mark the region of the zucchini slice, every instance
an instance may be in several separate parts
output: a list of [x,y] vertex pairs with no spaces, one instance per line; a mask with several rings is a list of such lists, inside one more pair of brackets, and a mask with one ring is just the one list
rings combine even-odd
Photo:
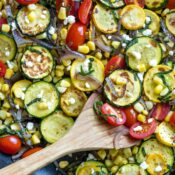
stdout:
[[124,28],[128,29],[129,30],[137,30],[143,28],[143,26],[145,23],[146,16],[144,10],[140,7],[136,5],[129,5],[125,6],[122,10],[120,16],[121,14],[121,22]]
[[65,93],[61,95],[61,101],[60,99],[61,103],[61,108],[66,115],[74,117],[78,116],[82,110],[87,100],[87,98],[84,92],[81,91],[77,89],[73,88],[69,88]]
[[86,60],[78,59],[74,61],[71,67],[70,73],[72,82],[74,86],[78,89],[82,91],[92,91],[97,89],[100,87],[104,80],[104,66],[101,61],[96,58],[92,56],[87,56]]
[[[144,70],[148,70],[150,67],[155,66],[159,64],[162,58],[162,51],[161,47],[158,42],[153,39],[152,38],[143,36],[144,37],[139,37],[132,40],[128,45],[126,49],[126,53],[128,66],[132,69],[136,71],[139,71],[139,65],[144,65],[146,69]],[[152,63],[153,61],[154,63],[154,64]]]
[[139,175],[137,174],[142,175],[147,175],[148,173],[138,165],[133,163],[134,164],[130,163],[128,164],[126,164],[120,167],[116,174],[117,175],[132,175],[130,174],[135,175]]
[[171,124],[166,122],[162,122],[158,127],[156,131],[157,131],[156,133],[156,137],[161,143],[166,145],[168,146],[175,147],[175,129]]
[[166,24],[166,25],[169,31],[174,35],[175,35],[175,11],[172,12],[167,14],[166,17],[166,22],[165,20]]
[[72,118],[68,117],[61,111],[56,111],[56,112],[42,120],[40,128],[42,134],[45,140],[50,143],[54,143],[55,142],[65,135],[70,129],[73,125],[74,124],[74,120]]
[[154,77],[157,73],[169,71],[172,69],[168,66],[164,65],[159,65],[155,67],[154,67],[150,69],[149,69],[144,78],[143,86],[144,88],[144,92],[147,97],[154,102],[159,103],[160,103],[160,98],[159,100],[160,95],[159,94],[155,94],[154,92],[154,88],[155,88],[157,84],[153,82]]
[[84,162],[78,166],[77,170],[76,171],[75,175],[92,175],[92,173],[96,174],[97,173],[109,174],[108,173],[107,169],[104,164],[98,161],[90,160],[85,162]]
[[[59,102],[58,92],[57,91],[55,87],[51,84],[43,81],[38,81],[40,82],[36,82],[30,85],[26,91],[25,95],[24,102],[26,109],[30,115],[31,115],[38,118],[42,118],[47,116],[55,111],[58,106]],[[41,103],[43,104],[44,102],[44,105],[43,110],[41,104]]]
[[52,70],[54,65],[54,61],[52,56],[50,52],[45,48],[40,46],[28,46],[21,59],[21,68],[23,72],[23,73],[27,78],[32,79],[41,79],[47,76],[51,73]]
[[33,15],[35,15],[36,16],[34,20],[32,21],[29,20],[28,16],[29,16],[31,12],[28,8],[29,7],[25,6],[19,10],[19,11],[16,18],[16,22],[19,28],[22,33],[22,34],[30,36],[35,36],[44,32],[45,32],[48,27],[50,23],[50,13],[48,9],[42,5],[40,4],[34,4],[36,5],[36,9],[32,11]]
[[160,19],[158,15],[154,12],[150,10],[146,9],[144,9],[146,16],[147,17],[151,18],[149,19],[151,20],[149,26],[148,24],[148,29],[150,29],[151,30],[153,35],[155,35],[159,33],[160,29]]
[[[123,107],[128,106],[134,103],[140,98],[142,90],[142,86],[140,80],[136,74],[136,73],[126,70],[116,70],[110,74],[108,78],[107,76],[104,86],[104,93],[109,102],[116,106]],[[112,86],[114,87],[111,87]]]
[[116,23],[115,18],[113,14],[112,10],[104,8],[104,7],[98,4],[97,4],[94,8],[92,16],[93,21],[98,30],[104,33],[115,33],[117,30],[117,21]]
[[123,0],[116,0],[113,2],[109,0],[100,0],[101,3],[107,7],[116,9],[119,8],[123,7],[125,4]]
[[15,42],[14,39],[7,35],[2,33],[0,33],[0,60],[2,60],[4,62],[14,59],[14,58],[16,55],[17,51],[17,47]]
[[[158,154],[162,155],[165,159],[167,167],[172,167],[174,162],[174,152],[172,148],[164,145],[157,141],[157,140],[153,138],[148,140],[147,140],[143,142],[139,149],[138,153],[136,155],[136,160],[138,163],[142,163],[142,162],[146,161],[148,155],[151,154]],[[169,171],[167,168],[167,172]]]
[[159,10],[165,7],[168,1],[169,0],[145,0],[145,4],[148,9],[155,10]]

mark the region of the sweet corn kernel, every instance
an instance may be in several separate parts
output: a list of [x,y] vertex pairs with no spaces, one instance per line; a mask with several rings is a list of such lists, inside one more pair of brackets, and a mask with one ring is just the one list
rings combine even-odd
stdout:
[[[124,158],[120,155],[118,155],[113,162],[115,165],[119,166],[125,163],[125,158]],[[124,161],[124,162],[123,163],[123,161]]]
[[11,69],[7,69],[5,74],[5,78],[8,79],[9,79],[14,75],[14,71]]
[[11,106],[10,105],[8,101],[4,101],[2,108],[3,107],[9,109],[10,109]]
[[138,71],[141,72],[145,72],[146,71],[146,67],[145,64],[141,64],[137,66]]
[[0,119],[5,120],[7,116],[7,111],[3,110],[0,110]]
[[65,7],[61,7],[58,13],[58,18],[61,20],[65,20],[67,16],[66,15],[66,8]]
[[114,41],[110,44],[114,47],[112,48],[118,49],[119,45],[120,47],[120,42],[118,41]]
[[5,99],[5,95],[1,92],[0,93],[0,100],[4,100]]
[[148,110],[151,110],[152,109],[154,105],[152,101],[146,101],[145,104]]
[[39,102],[41,103],[38,103],[38,107],[41,111],[42,110],[48,109],[48,107],[47,103],[43,102]]
[[144,109],[143,105],[142,104],[138,102],[139,103],[135,103],[134,105],[134,109],[138,112],[141,113]]
[[52,77],[53,76],[49,75],[48,76],[43,79],[43,80],[47,82],[51,82],[52,81]]
[[105,65],[109,62],[105,59],[103,60],[101,60],[104,66],[107,66]]
[[28,16],[29,21],[31,22],[35,21],[36,17],[36,15],[34,11],[33,11],[29,13]]
[[165,96],[169,91],[169,89],[167,88],[165,88],[161,91],[160,96]]
[[137,120],[141,122],[145,122],[146,120],[146,116],[142,114],[140,114],[137,116]]
[[174,43],[171,41],[170,41],[166,44],[170,47],[173,48],[174,47]]
[[7,18],[6,10],[4,9],[0,12],[2,12],[2,16],[3,18]]
[[64,70],[64,65],[57,65],[56,68],[58,70]]
[[123,153],[126,159],[127,158],[128,158],[132,156],[132,153],[131,148],[125,148],[123,149]]
[[88,46],[90,50],[94,51],[96,48],[95,43],[92,41],[88,41],[87,43],[87,47]]
[[143,115],[147,116],[148,115],[148,111],[146,110],[144,110],[142,111]]
[[119,168],[116,164],[115,166],[113,166],[110,170],[112,174],[115,174]]
[[103,56],[101,52],[97,52],[95,55],[96,58],[98,59],[102,59]]
[[160,94],[162,92],[163,88],[164,87],[160,84],[158,85],[154,88],[154,92],[157,94]]
[[40,140],[42,137],[41,133],[38,131],[36,131],[35,134]]
[[115,3],[117,1],[115,0],[110,0],[111,3]]
[[162,79],[157,76],[154,76],[153,81],[154,83],[158,84],[162,84],[163,83]]
[[167,8],[164,10],[163,11],[161,14],[162,17],[166,16],[170,11],[171,10]]
[[13,122],[13,118],[11,117],[7,118],[6,118],[4,122],[5,125],[8,125],[12,123]]
[[67,80],[62,80],[60,84],[62,87],[70,87],[71,86],[70,82],[66,81]]
[[54,77],[53,79],[53,83],[57,83],[62,77]]
[[12,117],[12,114],[9,112],[7,112],[7,117]]
[[125,78],[119,77],[116,79],[116,84],[121,85],[125,85],[127,82]]
[[110,158],[113,160],[117,155],[119,151],[120,150],[114,149],[110,149],[109,152]]
[[80,45],[82,46],[78,46],[78,52],[85,54],[88,54],[90,50],[88,46],[86,45]]
[[171,111],[166,115],[165,120],[167,122],[169,122],[171,118],[172,114],[173,116],[174,111]]
[[24,103],[23,100],[22,100],[18,98],[14,98],[14,103],[20,107],[23,108],[24,107]]
[[7,0],[1,0],[2,4],[5,6],[7,4]]
[[105,52],[104,55],[107,59],[108,58],[110,57],[110,53],[109,52]]
[[56,69],[55,74],[57,77],[62,77],[64,75],[64,71],[62,70],[57,70]]
[[5,93],[9,91],[9,85],[7,84],[3,84],[1,89],[3,93],[4,91]]
[[67,66],[71,65],[71,60],[69,59],[64,59],[63,61],[62,59],[62,64],[67,67]]
[[53,35],[52,33],[52,38],[53,40],[57,40],[58,35],[55,33]]
[[35,145],[35,144],[39,144],[40,142],[40,138],[35,134],[33,134],[31,138],[32,143]]
[[1,29],[3,33],[4,32],[6,33],[10,32],[10,25],[6,24],[3,24]]
[[106,156],[106,151],[102,149],[97,152],[97,153],[100,158],[100,159],[104,160]]
[[10,128],[15,131],[20,131],[21,129],[20,125],[18,123],[14,123],[10,125]]
[[67,161],[60,161],[59,163],[59,167],[62,169],[66,168],[69,164],[69,162]]
[[113,164],[112,160],[110,160],[106,159],[105,162],[106,167],[112,167],[113,165]]
[[36,36],[37,39],[46,39],[47,37],[47,36],[46,32],[45,32],[41,34]]
[[66,28],[62,28],[60,32],[61,39],[64,40],[66,39],[68,31]]

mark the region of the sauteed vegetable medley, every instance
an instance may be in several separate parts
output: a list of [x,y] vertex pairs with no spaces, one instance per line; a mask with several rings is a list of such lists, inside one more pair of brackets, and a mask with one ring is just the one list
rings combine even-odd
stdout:
[[63,159],[55,162],[59,174],[78,175],[159,175],[170,174],[174,169],[175,125],[175,0],[84,0],[80,1],[66,0],[0,0],[0,152],[11,155],[14,161],[28,156],[55,142],[65,135],[74,124],[75,120],[81,112],[88,98],[94,92],[102,93],[101,100],[95,101],[93,105],[94,111],[101,120],[106,120],[106,125],[112,125],[120,130],[114,141],[116,149],[108,150],[99,150],[87,153],[81,153],[78,159],[69,155],[70,162]]

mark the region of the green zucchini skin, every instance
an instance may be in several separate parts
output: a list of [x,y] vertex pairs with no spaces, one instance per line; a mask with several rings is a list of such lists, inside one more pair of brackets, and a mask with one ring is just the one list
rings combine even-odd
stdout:
[[160,10],[164,8],[168,2],[168,0],[145,0],[145,4],[148,9],[155,10]]
[[100,0],[101,4],[102,4],[107,7],[110,8],[117,9],[122,8],[125,4],[123,0],[115,0],[117,1],[113,3],[111,2],[109,1],[111,0]]

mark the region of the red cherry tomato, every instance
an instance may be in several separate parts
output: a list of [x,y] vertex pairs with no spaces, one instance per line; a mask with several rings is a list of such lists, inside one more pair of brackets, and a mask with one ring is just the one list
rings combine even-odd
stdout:
[[21,147],[21,141],[19,137],[18,136],[14,136],[10,135],[12,136],[7,136],[0,138],[0,151],[7,154],[11,155],[15,154],[20,151]]
[[62,0],[56,0],[56,9],[57,13],[60,8],[62,4]]
[[77,22],[73,24],[70,28],[68,32],[68,34],[66,40],[66,44],[73,50],[77,50],[79,45],[80,45],[84,44],[85,40],[85,34],[87,29],[85,25],[80,23],[81,22]]
[[123,110],[124,114],[125,112],[126,118],[125,126],[129,127],[129,128],[137,122],[137,112],[132,108],[134,107],[126,107],[128,108],[124,108]]
[[23,5],[27,5],[36,3],[40,0],[16,0],[19,4]]
[[40,151],[40,150],[44,148],[40,147],[36,147],[31,149],[30,149],[23,153],[25,154],[22,155],[22,159],[23,158],[27,157],[36,152]]
[[169,113],[170,109],[170,105],[168,104],[163,104],[159,103],[161,104],[157,104],[153,110],[151,117],[152,117],[159,121],[163,121],[167,114]]
[[145,2],[145,0],[125,0],[125,2],[128,6],[128,4],[133,4],[138,5],[143,8],[144,8]]
[[170,119],[170,123],[173,124],[171,125],[175,127],[175,113],[174,111]]
[[[131,127],[129,132],[132,137],[136,139],[143,139],[151,135],[155,132],[157,125],[156,120],[152,118],[148,119],[145,123],[138,122],[136,123]],[[150,123],[149,120],[152,119],[152,120]]]
[[6,72],[6,66],[1,60],[0,62],[0,77],[4,77]]
[[[110,105],[107,103],[106,103],[102,105],[101,109],[102,115],[103,113],[104,117],[110,125],[114,126],[118,126],[124,124],[126,121],[126,117],[123,111],[119,109],[114,108]],[[109,116],[112,115],[114,116]]]
[[174,9],[175,7],[175,0],[168,0],[168,3],[166,7],[170,9]]
[[126,64],[125,61],[125,59],[117,55],[113,57],[108,61],[108,62],[105,68],[105,76],[106,76],[116,69],[119,68],[124,68]]
[[92,5],[92,0],[84,0],[80,6],[80,7],[78,11],[78,16],[81,23],[86,24],[88,23],[89,19],[90,9],[91,11]]
[[78,1],[72,0],[71,7],[69,13],[69,15],[77,16],[78,15],[78,11],[80,6],[80,1]]
[[1,28],[3,24],[7,24],[7,19],[3,18],[0,18],[0,28]]

